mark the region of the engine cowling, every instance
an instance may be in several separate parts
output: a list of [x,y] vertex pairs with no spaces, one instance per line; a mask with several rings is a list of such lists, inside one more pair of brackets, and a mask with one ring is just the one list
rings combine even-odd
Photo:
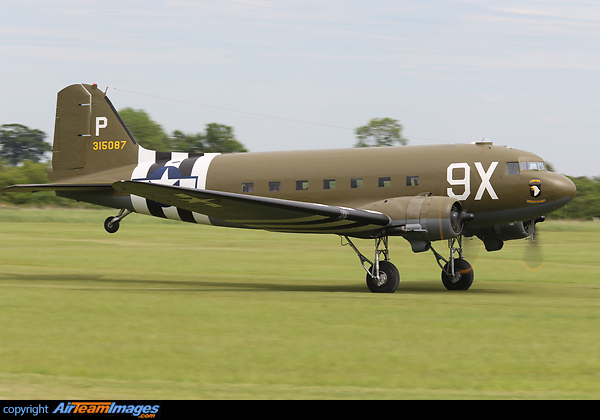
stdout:
[[473,215],[465,212],[459,201],[451,197],[433,196],[396,197],[372,203],[364,208],[381,212],[387,214],[392,220],[391,226],[386,229],[386,234],[405,237],[410,243],[414,252],[427,251],[430,247],[430,241],[454,238],[462,233],[465,221],[472,220]]
[[504,241],[509,240],[520,239],[527,238],[531,233],[531,221],[526,221],[524,222],[517,222],[506,224],[478,227],[465,229],[464,234],[466,236],[471,236],[475,235],[484,242],[486,251],[494,251],[502,249]]

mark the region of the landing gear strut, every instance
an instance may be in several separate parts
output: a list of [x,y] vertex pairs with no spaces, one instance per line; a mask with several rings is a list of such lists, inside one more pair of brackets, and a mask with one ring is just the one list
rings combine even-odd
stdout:
[[[465,290],[469,289],[473,282],[474,278],[474,272],[472,266],[463,258],[462,241],[463,235],[458,235],[460,236],[448,240],[448,245],[450,249],[450,257],[448,261],[438,253],[431,247],[438,264],[442,269],[442,281],[445,287],[449,290]],[[458,258],[454,257],[457,252],[458,254]],[[446,264],[442,265],[441,261],[442,261]]]
[[[367,285],[370,291],[374,293],[394,293],[398,287],[400,278],[398,270],[389,260],[388,237],[386,236],[379,237],[375,239],[375,254],[374,263],[362,254],[347,236],[342,237],[346,239],[347,243],[342,242],[342,246],[350,245],[359,258],[362,266],[367,273],[366,280]],[[384,261],[379,260],[382,253],[384,257]],[[372,266],[368,269],[365,263],[369,264]]]
[[121,209],[118,215],[113,217],[113,216],[108,217],[104,222],[104,226],[105,230],[109,233],[115,233],[119,229],[120,221],[132,212],[131,210]]

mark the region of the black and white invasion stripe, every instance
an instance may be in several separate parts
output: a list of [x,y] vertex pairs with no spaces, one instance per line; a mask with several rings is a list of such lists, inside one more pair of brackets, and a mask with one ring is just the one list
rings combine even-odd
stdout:
[[[173,178],[167,179],[166,184],[178,182],[175,184],[205,190],[207,173],[212,159],[220,153],[194,153],[172,152],[157,152],[139,147],[138,164],[132,173],[131,179],[134,180],[165,184],[165,182],[150,178],[163,168],[176,168],[180,174],[180,179]],[[200,214],[170,206],[165,206],[159,203],[132,194],[132,204],[136,212],[159,217],[195,223],[210,224],[208,217]]]

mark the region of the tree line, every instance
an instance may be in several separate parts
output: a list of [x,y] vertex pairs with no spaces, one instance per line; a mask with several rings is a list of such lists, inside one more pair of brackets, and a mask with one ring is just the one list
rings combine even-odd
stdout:
[[[204,132],[194,133],[185,133],[178,129],[169,134],[144,111],[126,108],[118,112],[138,142],[145,148],[162,151],[239,153],[248,151],[246,147],[236,139],[233,128],[224,124],[212,123],[207,124]],[[0,127],[0,188],[16,184],[37,184],[49,182],[46,175],[51,169],[51,164],[48,160],[48,153],[52,148],[46,140],[46,135],[43,131],[32,129],[20,124],[5,124]],[[577,195],[566,207],[553,214],[551,218],[587,220],[600,217],[600,176],[591,178],[585,177],[569,177],[577,186]],[[403,145],[409,143],[402,135],[403,126],[396,119],[386,118],[374,118],[366,125],[355,129],[357,141],[355,147],[389,146],[398,144]],[[58,197],[52,192],[31,194],[0,194],[0,203],[20,205],[53,206],[89,206]]]
[[204,133],[185,133],[180,130],[173,131],[170,135],[165,132],[161,125],[152,120],[144,110],[135,110],[130,107],[119,111],[119,114],[136,140],[144,147],[151,150],[185,152],[191,153],[210,152],[226,153],[247,152],[246,147],[237,140],[232,127],[224,124],[212,123],[207,124]]

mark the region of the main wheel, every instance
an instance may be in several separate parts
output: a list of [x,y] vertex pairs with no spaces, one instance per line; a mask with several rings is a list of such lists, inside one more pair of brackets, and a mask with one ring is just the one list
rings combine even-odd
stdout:
[[370,291],[374,293],[394,293],[398,287],[400,278],[397,268],[389,261],[379,261],[379,281],[370,274],[374,274],[374,266],[372,266],[370,272],[366,277],[366,282]]
[[447,263],[442,271],[442,281],[445,287],[449,290],[465,290],[469,289],[473,282],[474,278],[474,272],[472,267],[465,259],[460,258],[454,260],[454,276],[449,275],[447,272],[449,263]]
[[119,228],[119,221],[118,221],[111,223],[111,222],[114,218],[114,216],[112,216],[107,218],[104,222],[104,226],[105,230],[109,233],[115,233]]

